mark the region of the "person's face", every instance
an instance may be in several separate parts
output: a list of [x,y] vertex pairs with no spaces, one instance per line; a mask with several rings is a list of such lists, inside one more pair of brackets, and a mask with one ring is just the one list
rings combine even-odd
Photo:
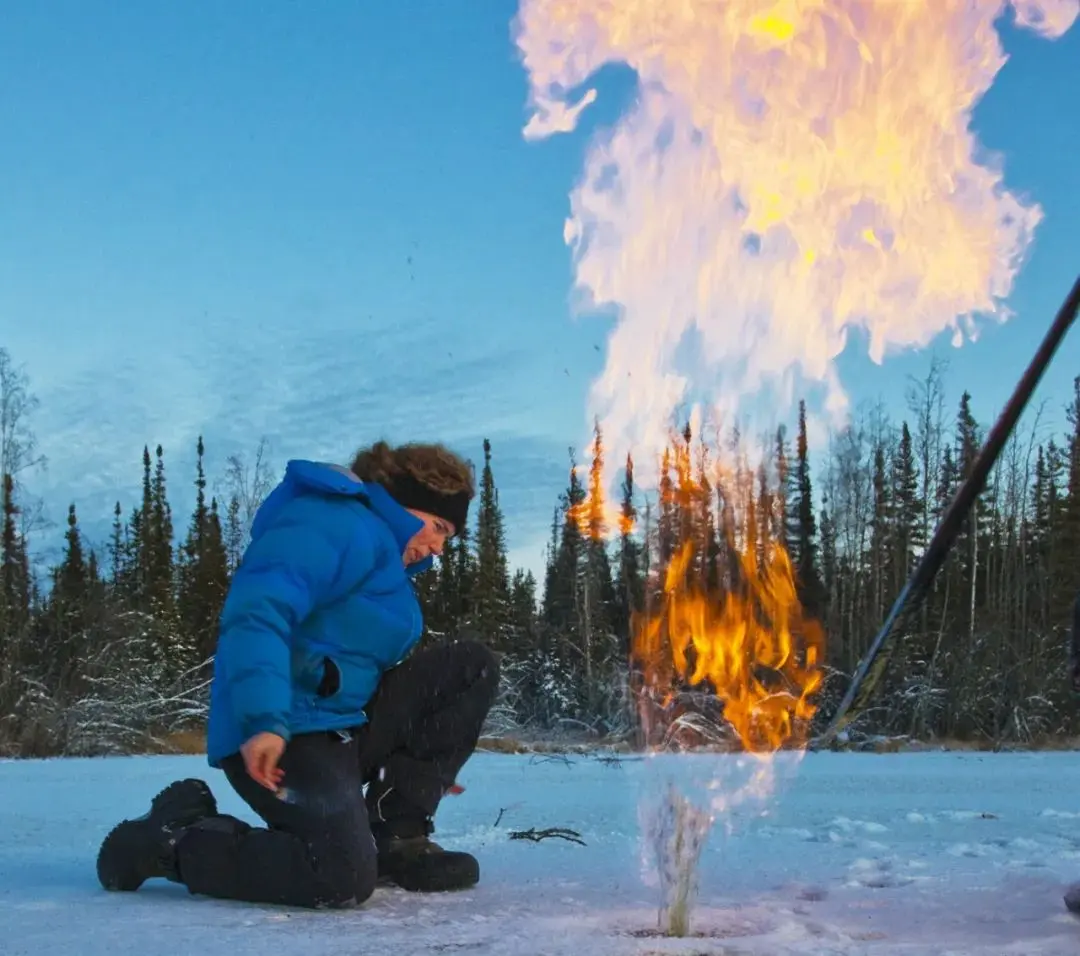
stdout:
[[412,514],[424,522],[424,526],[409,540],[403,555],[403,561],[407,566],[423,560],[432,555],[442,555],[446,542],[455,532],[454,526],[443,518],[416,509],[407,509]]

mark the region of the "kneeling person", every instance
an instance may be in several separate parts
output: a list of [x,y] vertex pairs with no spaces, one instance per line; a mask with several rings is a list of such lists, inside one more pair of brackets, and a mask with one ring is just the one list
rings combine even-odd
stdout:
[[185,884],[191,892],[220,898],[308,907],[355,905],[369,898],[379,878],[413,891],[453,890],[475,885],[480,869],[472,855],[445,851],[431,840],[435,811],[473,751],[498,687],[498,663],[481,642],[460,641],[407,655],[421,635],[423,617],[409,577],[429,568],[449,537],[463,530],[475,489],[470,465],[440,445],[389,446],[381,442],[357,454],[352,469],[294,460],[255,518],[251,541],[225,601],[214,667],[208,730],[208,762],[222,771],[235,791],[267,825],[260,829],[220,812],[207,783],[193,779],[175,782],[156,795],[146,815],[119,823],[101,845],[97,862],[99,881],[108,890],[133,891],[155,876]]

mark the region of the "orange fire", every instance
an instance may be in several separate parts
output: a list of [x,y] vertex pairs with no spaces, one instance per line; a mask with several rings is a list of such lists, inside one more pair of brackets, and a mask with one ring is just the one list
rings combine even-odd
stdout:
[[[675,480],[661,480],[662,509],[667,498],[670,512],[681,515],[681,544],[664,570],[662,591],[656,609],[647,609],[635,623],[632,653],[647,690],[638,698],[646,734],[670,736],[686,691],[700,700],[702,690],[718,704],[720,722],[735,737],[726,741],[754,754],[803,747],[815,709],[814,696],[822,682],[824,634],[820,624],[804,613],[784,535],[786,505],[780,490],[787,466],[778,461],[771,470],[761,464],[755,472],[743,461],[728,474],[710,465],[703,449],[697,462],[691,461],[689,428],[666,458]],[[709,554],[709,539],[719,545],[717,554]],[[717,492],[726,507],[716,514]],[[653,720],[657,703],[661,720]],[[714,482],[703,477],[712,470]]]
[[[571,503],[568,509],[568,518],[576,524],[581,533],[595,540],[607,539],[610,530],[617,528],[620,535],[630,535],[635,525],[633,518],[614,505],[605,494],[604,485],[606,477],[603,438],[598,421],[594,428],[594,438],[590,449],[591,463],[589,470],[587,490],[581,501]],[[633,470],[632,459],[628,455],[626,465],[628,473],[632,478]]]
[[[677,737],[681,744],[704,742],[761,754],[803,747],[816,709],[814,697],[821,684],[825,637],[820,624],[806,614],[800,602],[795,572],[783,539],[783,503],[777,487],[783,477],[783,465],[771,482],[763,465],[756,474],[743,464],[731,474],[721,474],[701,446],[695,462],[689,427],[662,455],[658,526],[645,532],[658,535],[656,551],[662,565],[650,585],[655,595],[635,617],[631,637],[631,664],[640,682],[635,690],[647,746],[666,748]],[[602,441],[597,427],[587,494],[568,511],[582,533],[597,540],[613,525],[605,520]],[[620,515],[623,526],[629,528],[628,516]]]
[[[783,545],[774,541],[762,566],[752,550],[737,551],[737,568],[743,587],[715,597],[687,579],[693,547],[685,544],[666,570],[662,604],[655,614],[642,616],[633,636],[633,654],[644,671],[646,687],[658,692],[664,710],[677,703],[677,686],[708,690],[722,707],[722,717],[743,750],[758,754],[803,746],[816,708],[812,698],[822,681],[820,668],[824,655],[824,635],[819,623],[805,616],[798,599],[790,559]],[[644,713],[646,726],[654,722]]]

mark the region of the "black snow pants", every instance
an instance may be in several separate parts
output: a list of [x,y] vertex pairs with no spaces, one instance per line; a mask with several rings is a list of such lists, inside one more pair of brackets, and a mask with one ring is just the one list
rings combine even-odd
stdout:
[[499,666],[493,654],[481,643],[463,640],[420,651],[385,674],[367,709],[368,722],[355,731],[300,734],[289,740],[279,765],[285,774],[279,795],[251,780],[238,753],[224,761],[222,768],[234,789],[268,826],[256,829],[227,814],[208,818],[190,828],[177,844],[179,878],[193,894],[243,901],[314,908],[351,906],[363,902],[373,893],[377,876],[377,853],[371,818],[390,806],[394,815],[429,820],[473,751],[497,690]]

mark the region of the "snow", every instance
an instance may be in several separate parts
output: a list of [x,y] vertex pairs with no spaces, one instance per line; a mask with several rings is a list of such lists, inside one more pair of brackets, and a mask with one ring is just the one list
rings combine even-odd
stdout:
[[[1061,905],[1065,884],[1080,877],[1080,755],[1067,753],[1002,754],[940,753],[874,755],[820,753],[786,766],[772,798],[744,800],[712,830],[702,856],[700,893],[690,929],[700,935],[680,940],[656,936],[658,896],[642,836],[641,806],[671,778],[693,799],[730,795],[724,788],[709,790],[709,781],[739,774],[734,757],[703,756],[605,760],[477,754],[460,777],[466,793],[447,799],[437,821],[440,843],[476,852],[484,869],[481,885],[465,893],[423,897],[383,888],[357,910],[308,912],[193,898],[180,886],[157,880],[135,894],[106,894],[95,881],[94,858],[101,838],[118,819],[143,813],[154,793],[175,778],[196,775],[210,781],[224,810],[255,819],[201,757],[142,757],[0,762],[0,952],[7,956],[196,954],[200,956],[414,954],[601,956],[609,954],[807,954],[928,956],[1080,953],[1080,922]],[[586,842],[509,840],[509,831],[570,826]]]

